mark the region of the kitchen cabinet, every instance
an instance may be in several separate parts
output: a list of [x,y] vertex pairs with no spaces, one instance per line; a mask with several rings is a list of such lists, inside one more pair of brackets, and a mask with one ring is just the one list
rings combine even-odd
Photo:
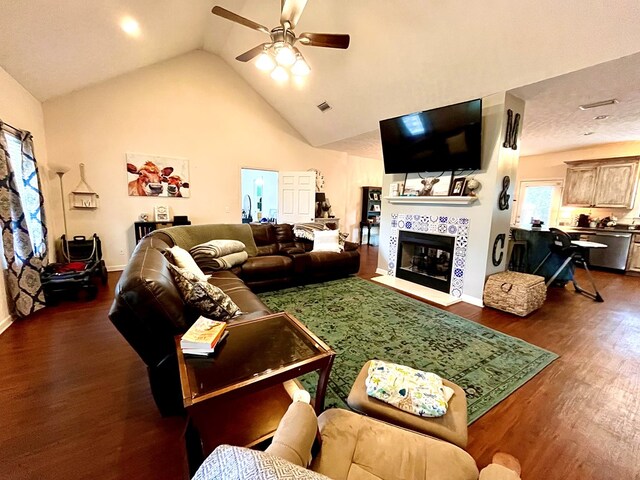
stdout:
[[638,182],[638,158],[617,159],[588,161],[566,162],[568,166],[566,174],[563,201],[564,206],[584,207],[633,208]]
[[629,256],[629,262],[628,260],[627,271],[640,272],[640,234],[635,234],[634,239],[631,245]]

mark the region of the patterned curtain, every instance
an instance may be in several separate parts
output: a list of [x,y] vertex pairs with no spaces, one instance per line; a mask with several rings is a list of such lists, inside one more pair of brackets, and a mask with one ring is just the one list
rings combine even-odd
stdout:
[[22,318],[44,307],[44,296],[39,276],[47,260],[47,234],[41,186],[36,161],[34,157],[32,137],[28,132],[20,132],[21,150],[20,171],[12,166],[12,162],[18,159],[10,159],[6,138],[0,121],[0,220],[2,224],[2,242],[7,269],[5,273],[7,295],[9,299],[9,308],[16,317]]

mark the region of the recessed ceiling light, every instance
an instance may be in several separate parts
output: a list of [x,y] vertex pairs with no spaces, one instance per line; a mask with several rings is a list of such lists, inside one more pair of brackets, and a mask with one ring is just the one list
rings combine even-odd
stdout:
[[578,109],[584,110],[604,106],[611,105],[619,103],[618,99],[613,98],[615,99],[610,99],[593,103],[580,105]]
[[124,32],[133,37],[138,37],[141,32],[139,23],[135,19],[131,17],[124,17],[120,22],[120,26]]
[[590,131],[588,132],[584,132],[583,135],[586,136],[592,135],[596,132]]
[[599,115],[595,117],[594,116],[594,120],[601,120],[606,119],[610,117],[609,115]]

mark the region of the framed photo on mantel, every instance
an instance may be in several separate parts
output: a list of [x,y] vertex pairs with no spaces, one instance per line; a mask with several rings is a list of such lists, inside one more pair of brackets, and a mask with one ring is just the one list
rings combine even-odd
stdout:
[[453,180],[450,187],[449,192],[449,196],[462,196],[464,192],[466,181],[466,177],[458,177]]

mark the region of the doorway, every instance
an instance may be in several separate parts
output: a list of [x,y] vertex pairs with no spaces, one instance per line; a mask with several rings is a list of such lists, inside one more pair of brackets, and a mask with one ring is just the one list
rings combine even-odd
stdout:
[[264,170],[248,168],[241,168],[241,195],[242,223],[248,223],[266,221],[271,222],[275,222],[278,214],[278,179],[279,175],[277,171]]

